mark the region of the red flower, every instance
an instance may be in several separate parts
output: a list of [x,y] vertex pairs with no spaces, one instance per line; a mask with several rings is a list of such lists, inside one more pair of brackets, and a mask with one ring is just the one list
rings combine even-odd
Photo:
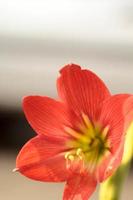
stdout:
[[36,96],[29,96],[23,99],[23,106],[26,117],[28,121],[38,135],[29,141],[21,150],[17,158],[16,166],[21,173],[30,178],[36,180],[48,182],[61,182],[66,181],[66,185],[63,200],[87,200],[95,189],[98,182],[102,182],[116,170],[120,164],[122,158],[125,134],[133,116],[133,96],[127,94],[111,95],[109,91],[100,78],[99,78],[92,72],[88,70],[81,70],[80,66],[73,64],[65,66],[60,72],[61,74],[57,81],[58,92],[61,100],[57,101],[48,97]]

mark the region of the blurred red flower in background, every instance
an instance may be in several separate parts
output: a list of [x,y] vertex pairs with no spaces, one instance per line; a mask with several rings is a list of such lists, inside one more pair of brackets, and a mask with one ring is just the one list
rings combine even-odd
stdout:
[[49,182],[61,182],[66,181],[66,183],[63,200],[87,200],[95,189],[98,182],[102,182],[116,170],[120,164],[122,159],[126,131],[133,118],[133,96],[128,94],[111,95],[109,91],[101,79],[91,71],[82,69],[78,65],[70,64],[61,69],[61,74],[57,81],[57,86],[60,100],[55,100],[48,97],[36,96],[29,96],[24,98],[23,103],[24,112],[29,123],[38,135],[29,141],[22,149],[17,157],[16,166],[19,171],[24,175],[35,180]]

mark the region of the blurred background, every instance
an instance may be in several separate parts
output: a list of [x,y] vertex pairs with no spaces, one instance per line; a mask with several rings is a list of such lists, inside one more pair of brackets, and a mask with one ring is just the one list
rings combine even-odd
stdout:
[[[57,97],[56,88],[56,80],[60,67],[72,62],[92,70],[100,76],[105,82],[113,93],[133,93],[133,0],[100,0],[44,0],[0,0],[0,133],[1,137],[0,142],[0,199],[3,200],[35,200],[39,199],[52,200],[61,200],[64,185],[60,184],[42,183],[29,180],[17,173],[12,173],[12,170],[15,166],[15,159],[17,154],[26,141],[35,135],[35,134],[28,124],[21,109],[21,103],[23,96],[36,94],[49,96],[55,98]],[[132,185],[133,183],[133,171],[126,180],[121,199],[131,200],[133,195]],[[91,199],[94,200],[98,199],[96,192]]]

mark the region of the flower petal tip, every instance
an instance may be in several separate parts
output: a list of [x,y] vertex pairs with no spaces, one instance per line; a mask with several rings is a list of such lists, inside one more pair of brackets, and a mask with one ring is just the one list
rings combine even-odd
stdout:
[[24,104],[28,102],[29,98],[33,96],[24,96],[22,99],[22,103],[24,107]]
[[22,98],[22,104],[24,109],[25,105],[27,105],[32,102],[38,98],[38,100],[40,96],[38,95],[28,95],[30,96],[26,96]]
[[67,70],[72,69],[79,69],[80,71],[81,67],[78,65],[73,63],[69,63],[71,64],[68,64],[61,68],[59,72],[61,73],[59,74],[61,74]]
[[18,172],[19,170],[19,168],[15,168],[11,171],[14,172]]

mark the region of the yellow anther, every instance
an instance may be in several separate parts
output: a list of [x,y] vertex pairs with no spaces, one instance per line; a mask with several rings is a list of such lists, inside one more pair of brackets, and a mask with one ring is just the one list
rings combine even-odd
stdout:
[[75,158],[75,157],[71,152],[67,152],[65,155],[66,163],[66,168],[69,170],[71,167]]
[[69,155],[68,158],[69,160],[74,161],[74,156],[73,155]]
[[68,159],[68,157],[70,154],[70,152],[67,152],[65,155],[65,159]]
[[80,149],[79,147],[76,152],[77,156],[81,155],[82,151],[81,147]]
[[74,155],[69,152],[68,151],[65,155],[65,159],[68,160],[73,161],[74,159]]
[[83,160],[84,154],[81,148],[78,148],[76,151],[76,155],[78,156],[80,160]]

